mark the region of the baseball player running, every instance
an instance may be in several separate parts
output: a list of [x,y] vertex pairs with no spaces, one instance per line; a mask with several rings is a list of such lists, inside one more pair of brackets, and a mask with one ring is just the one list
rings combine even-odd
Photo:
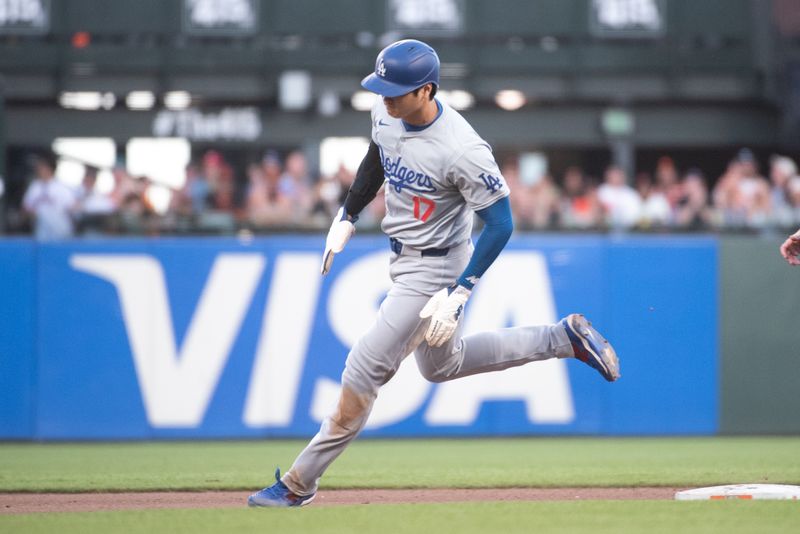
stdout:
[[[391,379],[405,357],[413,352],[423,377],[436,383],[553,358],[575,358],[595,368],[609,382],[620,377],[618,360],[613,348],[581,315],[573,314],[552,325],[515,327],[461,337],[463,309],[475,285],[503,249],[513,230],[508,188],[489,147],[460,114],[435,98],[439,83],[439,59],[433,48],[417,40],[401,40],[386,47],[377,57],[374,72],[362,80],[363,87],[383,97],[372,110],[372,140],[353,184],[328,233],[321,269],[323,275],[329,271],[336,252],[341,252],[353,234],[358,215],[385,183],[387,212],[381,224],[391,246],[390,275],[393,283],[380,308],[375,323],[353,346],[346,361],[338,405],[283,477],[277,469],[275,484],[249,496],[249,506],[286,507],[308,505],[315,497],[320,477],[365,425],[380,387]],[[474,248],[471,239],[473,212],[485,223]]]

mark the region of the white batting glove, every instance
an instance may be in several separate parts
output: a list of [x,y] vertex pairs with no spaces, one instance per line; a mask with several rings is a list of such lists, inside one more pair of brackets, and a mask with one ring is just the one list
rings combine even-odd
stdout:
[[335,216],[326,238],[326,247],[323,256],[321,268],[321,274],[324,275],[328,273],[333,261],[334,255],[342,251],[349,240],[355,232],[355,227],[353,223],[358,218],[348,219],[343,207],[341,207]]
[[454,334],[466,303],[472,291],[460,285],[453,287],[444,288],[431,297],[419,314],[420,318],[425,319],[430,318],[430,322],[425,335],[425,339],[431,347],[439,347],[448,341]]

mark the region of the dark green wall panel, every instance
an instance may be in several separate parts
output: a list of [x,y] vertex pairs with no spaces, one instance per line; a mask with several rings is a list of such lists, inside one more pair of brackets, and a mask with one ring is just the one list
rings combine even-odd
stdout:
[[775,434],[800,433],[800,268],[792,268],[778,255],[779,239],[737,238],[731,237],[722,239],[720,251],[721,368],[720,373],[721,397],[720,432],[731,434],[762,433]]

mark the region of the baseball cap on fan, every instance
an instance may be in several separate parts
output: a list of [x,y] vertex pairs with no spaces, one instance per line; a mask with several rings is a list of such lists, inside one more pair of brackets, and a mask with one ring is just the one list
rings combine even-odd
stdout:
[[406,39],[391,44],[381,51],[376,60],[374,72],[365,77],[361,83],[364,88],[385,97],[394,97],[406,94],[428,83],[434,83],[438,88],[440,64],[439,59],[434,49],[425,43],[414,39]]

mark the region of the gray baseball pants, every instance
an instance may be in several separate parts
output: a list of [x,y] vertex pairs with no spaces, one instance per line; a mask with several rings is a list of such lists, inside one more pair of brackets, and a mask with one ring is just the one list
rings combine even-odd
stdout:
[[422,375],[431,382],[442,382],[476,374],[501,370],[535,361],[574,356],[566,331],[559,324],[508,328],[462,337],[463,319],[450,341],[437,348],[430,347],[423,338],[429,321],[419,319],[419,313],[431,296],[442,288],[453,284],[468,262],[472,252],[471,242],[451,249],[446,256],[392,255],[390,273],[393,284],[381,305],[375,323],[355,344],[348,355],[342,378],[342,390],[338,405],[332,414],[324,420],[319,431],[297,458],[282,480],[292,492],[298,495],[306,495],[316,492],[321,475],[364,427],[380,388],[391,379],[406,356],[413,352]]

